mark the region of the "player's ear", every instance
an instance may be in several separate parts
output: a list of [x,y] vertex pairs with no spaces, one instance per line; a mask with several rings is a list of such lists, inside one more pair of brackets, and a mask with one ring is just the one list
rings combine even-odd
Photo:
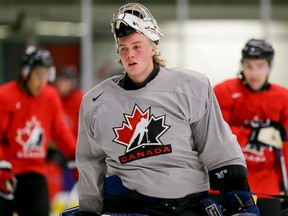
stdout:
[[153,45],[152,47],[152,55],[153,57],[156,53],[156,49]]

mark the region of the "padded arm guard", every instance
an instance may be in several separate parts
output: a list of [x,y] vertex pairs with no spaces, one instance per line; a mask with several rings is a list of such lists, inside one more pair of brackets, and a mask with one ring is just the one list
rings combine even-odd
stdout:
[[210,186],[212,190],[219,190],[222,196],[225,197],[228,192],[232,190],[238,190],[249,191],[249,185],[248,187],[247,177],[248,173],[246,168],[244,166],[238,165],[230,165],[222,167],[209,171]]

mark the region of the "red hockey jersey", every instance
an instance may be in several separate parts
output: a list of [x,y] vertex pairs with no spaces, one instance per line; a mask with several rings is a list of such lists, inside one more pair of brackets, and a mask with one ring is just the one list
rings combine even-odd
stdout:
[[67,98],[64,98],[62,99],[62,103],[64,108],[65,114],[65,119],[67,123],[72,130],[76,138],[78,134],[78,122],[79,112],[80,106],[82,99],[84,93],[79,89],[75,89]]
[[[236,136],[244,154],[247,163],[248,173],[248,180],[251,190],[251,191],[260,193],[277,194],[280,192],[280,183],[282,182],[282,178],[279,159],[275,151],[271,148],[263,146],[259,148],[256,148],[248,144],[251,130],[249,126],[249,122],[256,119],[260,121],[264,121],[268,119],[281,123],[286,129],[288,132],[288,90],[272,83],[267,91],[255,92],[250,90],[244,86],[241,80],[236,78],[225,81],[215,86],[214,90],[221,108],[223,116],[227,123],[229,124],[232,131]],[[288,167],[288,149],[287,142],[283,142],[283,152],[286,159],[286,167]]]
[[75,158],[76,139],[65,122],[63,110],[60,99],[56,91],[52,86],[48,85],[45,86],[38,96],[34,97],[24,94],[20,89],[16,81],[13,81],[0,86],[0,160],[4,159],[10,161],[13,166],[13,171],[15,174],[19,174],[27,172],[34,172],[45,175],[46,171],[45,159],[48,147],[48,141],[52,138],[55,142],[59,150],[68,158]]

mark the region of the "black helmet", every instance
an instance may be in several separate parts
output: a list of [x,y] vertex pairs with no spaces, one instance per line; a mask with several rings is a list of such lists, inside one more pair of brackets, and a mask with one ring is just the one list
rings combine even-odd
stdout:
[[270,66],[272,62],[274,55],[274,50],[273,48],[267,41],[259,39],[252,39],[247,42],[242,50],[242,61],[245,59],[266,59],[268,62]]
[[78,79],[78,72],[76,66],[72,65],[68,65],[70,66],[66,66],[62,68],[61,68],[57,74],[56,80],[57,78],[62,79],[60,78],[65,79]]
[[27,76],[30,73],[32,68],[38,66],[46,67],[50,69],[50,75],[49,82],[50,80],[52,82],[55,78],[55,68],[53,65],[53,61],[49,51],[47,50],[41,49],[34,46],[29,46],[24,52],[24,53],[21,58],[21,65],[24,70],[24,72]]

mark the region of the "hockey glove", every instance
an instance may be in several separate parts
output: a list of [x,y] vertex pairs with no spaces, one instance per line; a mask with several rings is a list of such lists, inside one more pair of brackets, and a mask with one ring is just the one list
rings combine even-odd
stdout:
[[204,207],[208,215],[209,216],[225,216],[227,212],[224,206],[224,201],[221,201],[217,199],[206,198],[202,200],[201,199],[201,203]]
[[75,160],[71,160],[67,162],[67,167],[71,170],[72,176],[72,178],[75,180],[73,181],[78,181],[79,174],[78,171]]
[[234,190],[232,191],[231,191],[227,194],[225,199],[226,203],[226,207],[229,213],[230,212],[233,216],[233,214],[237,214],[241,213],[240,215],[244,214],[245,213],[251,213],[251,215],[260,216],[260,212],[258,207],[256,204],[257,200],[257,196],[251,192],[238,190]]
[[253,193],[245,191],[236,190],[229,192],[226,197],[225,200],[207,198],[200,201],[203,205],[206,211],[209,216],[231,216],[235,215],[244,216],[260,216],[259,208],[257,207],[256,202],[257,197],[253,194]]
[[284,127],[280,123],[268,120],[264,122],[254,121],[250,122],[251,130],[250,136],[249,140],[250,144],[261,146],[261,145],[270,146],[276,149],[282,149],[282,142],[287,139],[286,136],[286,132]]
[[13,200],[14,198],[14,192],[16,188],[16,179],[14,175],[11,170],[12,168],[12,166],[10,162],[2,160],[1,162],[0,160],[0,196],[8,200]]

